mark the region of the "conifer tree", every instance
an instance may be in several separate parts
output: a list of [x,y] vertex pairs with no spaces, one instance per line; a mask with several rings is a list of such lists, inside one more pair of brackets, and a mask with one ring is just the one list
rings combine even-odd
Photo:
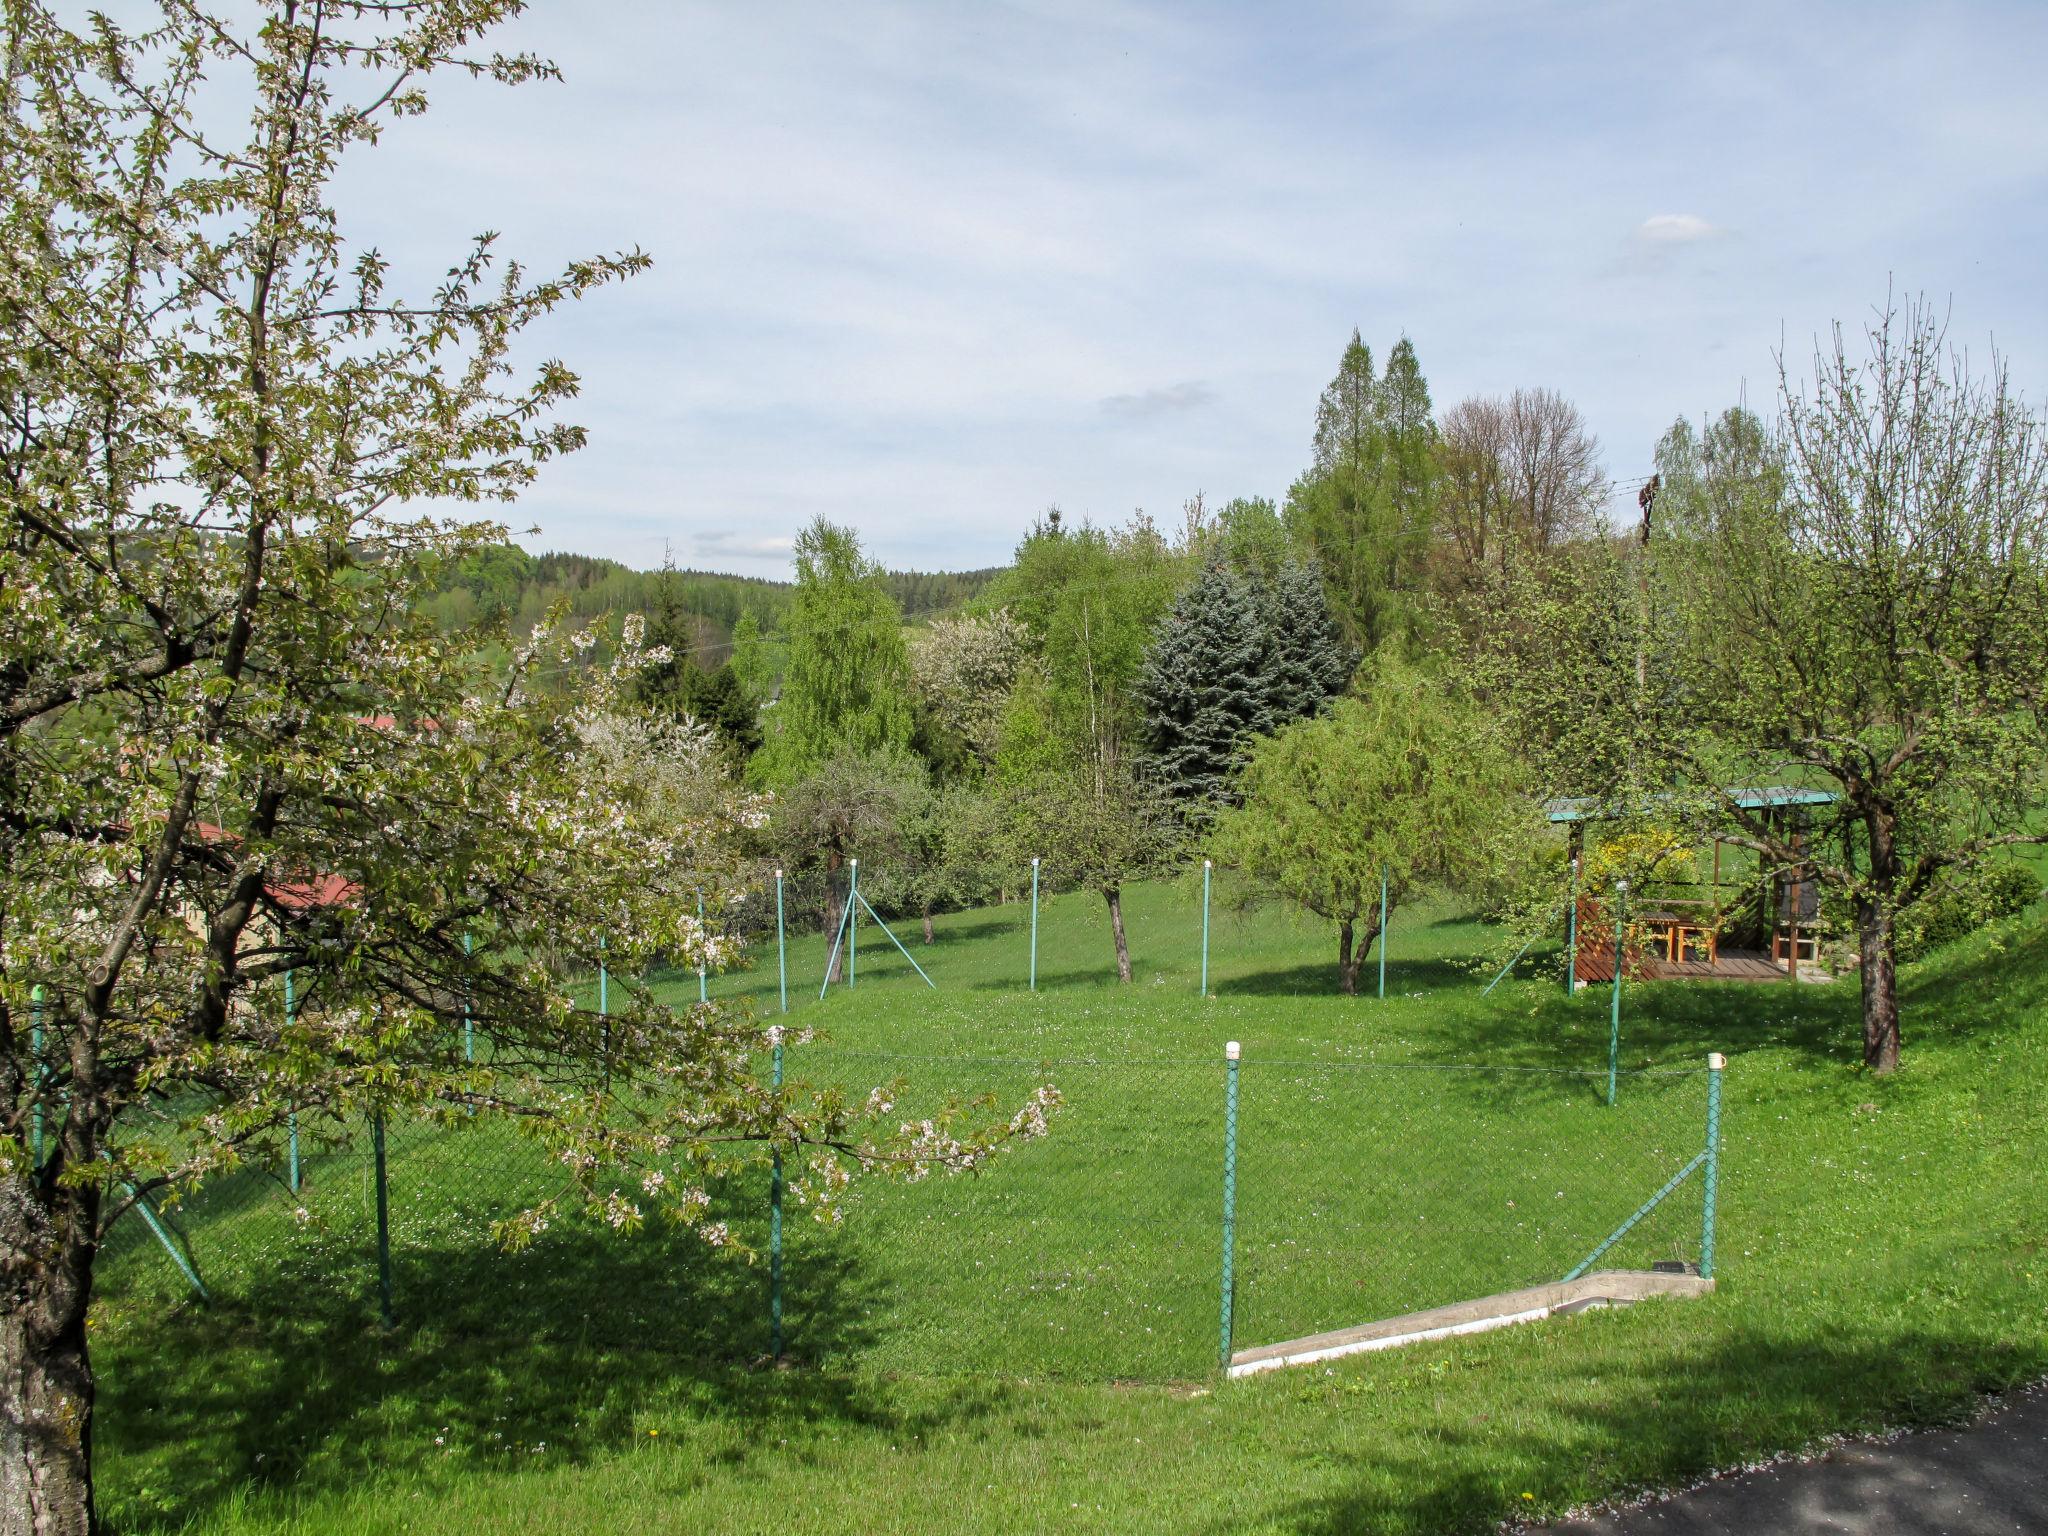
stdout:
[[1433,418],[1430,394],[1412,342],[1404,335],[1389,352],[1384,374],[1378,385],[1379,412],[1384,444],[1380,467],[1390,508],[1396,515],[1398,528],[1413,539],[1431,526],[1434,517],[1438,434]]
[[1327,475],[1335,473],[1365,474],[1375,467],[1381,446],[1381,392],[1370,347],[1364,344],[1355,327],[1337,372],[1319,400],[1314,444],[1316,473]]
[[768,654],[760,619],[754,609],[747,608],[733,627],[729,660],[741,687],[757,706],[771,698],[775,680],[774,666]]
[[742,684],[730,662],[708,670],[697,658],[706,620],[685,605],[672,558],[667,555],[653,582],[651,611],[646,628],[648,645],[666,650],[669,658],[641,669],[634,691],[642,703],[672,716],[690,718],[712,727],[720,740],[744,759],[761,745],[757,705]]
[[1209,564],[1177,600],[1161,624],[1140,679],[1140,696],[1145,710],[1150,761],[1164,788],[1183,808],[1199,819],[1220,799],[1247,737],[1271,730],[1281,722],[1270,675],[1271,637],[1266,619],[1249,583],[1220,563]]
[[1288,560],[1262,592],[1265,624],[1268,630],[1268,681],[1277,724],[1313,715],[1348,686],[1357,658],[1329,611],[1321,573],[1314,564]]
[[1403,339],[1390,355],[1387,378],[1375,377],[1371,353],[1355,331],[1317,407],[1313,466],[1291,487],[1283,519],[1294,543],[1321,565],[1331,609],[1350,640],[1370,649],[1405,626],[1413,566],[1426,545],[1429,460],[1428,394],[1410,343]]

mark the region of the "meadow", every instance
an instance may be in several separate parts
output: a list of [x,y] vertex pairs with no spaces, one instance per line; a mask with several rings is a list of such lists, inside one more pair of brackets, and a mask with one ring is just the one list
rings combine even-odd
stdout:
[[[202,1308],[140,1227],[115,1245],[95,1321],[107,1509],[117,1531],[1089,1529],[1473,1531],[1852,1429],[1937,1418],[2048,1367],[2048,1280],[2037,1129],[2048,1103],[2048,941],[2039,910],[1921,964],[1909,976],[1907,1069],[1885,1081],[1859,1071],[1854,986],[1630,986],[1616,1104],[1607,1105],[1608,1000],[1523,973],[1482,997],[1485,927],[1443,904],[1394,914],[1386,996],[1335,997],[1331,932],[1276,909],[1212,909],[1210,992],[1200,997],[1200,889],[1183,881],[1131,894],[1135,985],[1115,987],[1100,899],[1063,895],[1042,906],[1034,995],[1023,904],[897,928],[933,988],[871,927],[862,931],[856,984],[817,1000],[825,940],[790,941],[790,1023],[819,1036],[787,1052],[792,1080],[896,1089],[903,1115],[952,1092],[994,1091],[1003,1104],[1050,1080],[1066,1099],[1049,1138],[1009,1153],[981,1177],[869,1186],[829,1231],[789,1212],[784,1366],[769,1365],[766,1270],[657,1232],[621,1237],[563,1223],[523,1255],[494,1253],[487,1225],[546,1184],[531,1150],[490,1125],[392,1128],[396,1328],[378,1327],[361,1142],[312,1153],[300,1202],[253,1178],[175,1213],[216,1299]],[[1217,1378],[1225,1039],[1241,1040],[1235,1337],[1239,1348],[1562,1275],[1704,1145],[1705,1053],[1728,1052],[1716,1293],[1227,1384]],[[1602,1262],[1699,1258],[1697,1175]],[[780,1004],[772,948],[753,971],[707,980],[713,993],[771,1016]],[[720,1191],[743,1240],[765,1243],[765,1188]],[[656,978],[681,1001],[697,993],[691,975]]]

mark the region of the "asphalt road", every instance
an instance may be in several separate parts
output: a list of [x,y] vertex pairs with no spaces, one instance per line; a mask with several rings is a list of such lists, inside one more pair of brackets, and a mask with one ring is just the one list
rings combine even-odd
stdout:
[[1829,1536],[2009,1536],[2013,1533],[2048,1533],[2048,1382],[2008,1397],[1998,1408],[1967,1428],[1919,1432],[1886,1440],[1845,1444],[1812,1461],[1784,1463],[1728,1476],[1662,1500],[1548,1527],[1559,1536]]

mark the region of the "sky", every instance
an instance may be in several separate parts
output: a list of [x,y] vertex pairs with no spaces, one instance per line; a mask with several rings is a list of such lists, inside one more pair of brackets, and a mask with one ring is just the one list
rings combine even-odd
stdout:
[[857,528],[871,554],[893,568],[962,569],[1001,563],[1044,508],[1115,523],[1139,508],[1172,523],[1187,497],[1284,496],[1307,462],[1316,402],[1355,326],[1377,354],[1410,336],[1440,411],[1470,395],[1548,385],[1581,407],[1619,484],[1644,476],[1662,430],[1741,401],[1770,412],[1782,350],[1797,379],[1832,322],[1861,326],[1890,293],[1926,293],[1979,361],[1996,347],[2031,400],[2048,398],[2048,310],[2040,281],[2048,228],[2048,4],[1523,4],[1505,0],[1259,5],[863,0],[832,3],[540,0],[497,41],[552,56],[564,79],[514,90],[439,76],[432,113],[400,124],[337,185],[346,228],[426,286],[481,228],[534,267],[638,246],[654,268],[537,326],[527,356],[562,358],[584,379],[570,415],[590,432],[509,514],[527,547],[784,577],[794,532],[818,514]]

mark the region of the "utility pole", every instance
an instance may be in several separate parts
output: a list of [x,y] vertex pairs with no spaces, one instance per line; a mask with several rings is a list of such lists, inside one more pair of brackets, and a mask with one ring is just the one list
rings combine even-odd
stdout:
[[1639,608],[1641,627],[1639,631],[1636,663],[1639,710],[1647,689],[1647,634],[1649,619],[1649,607],[1647,553],[1651,540],[1652,512],[1661,485],[1661,477],[1654,473],[1638,492],[1638,502],[1641,513],[1640,534],[1641,552],[1638,557]]

